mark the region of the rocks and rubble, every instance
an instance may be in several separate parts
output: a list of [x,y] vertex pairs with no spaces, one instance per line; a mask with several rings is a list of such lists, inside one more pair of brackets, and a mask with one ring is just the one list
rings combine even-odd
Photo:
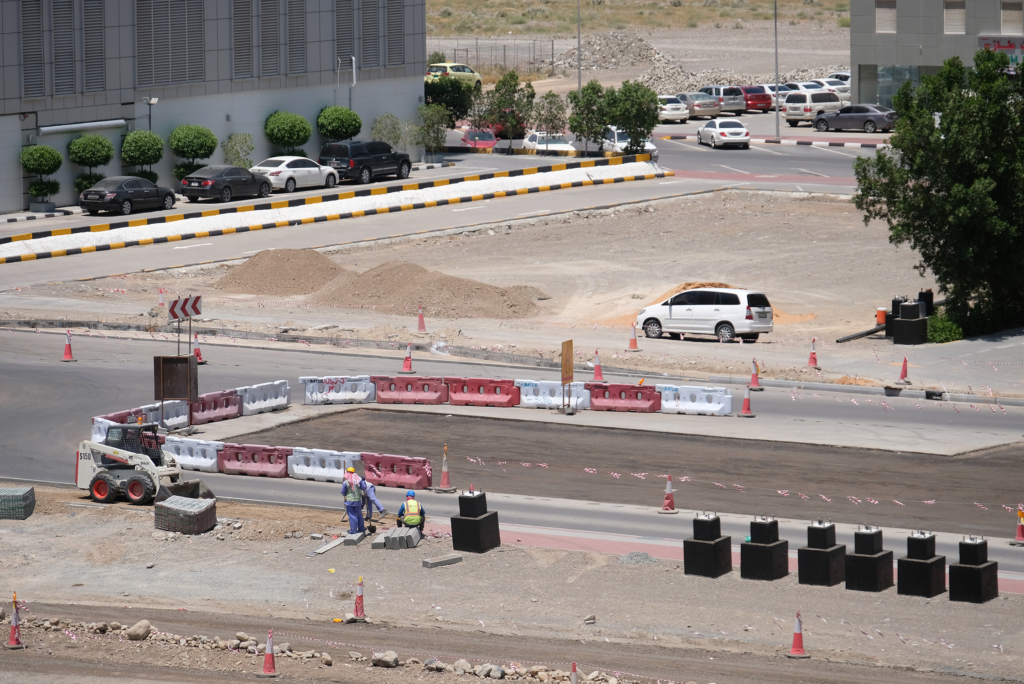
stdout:
[[[662,54],[635,31],[613,31],[605,34],[592,34],[583,38],[580,46],[582,57],[582,70],[604,70],[652,63],[657,64],[670,63],[671,58]],[[577,51],[575,47],[559,55],[554,64],[555,69],[577,69]]]
[[[654,66],[636,79],[661,94],[673,94],[696,91],[705,86],[721,84],[726,85],[750,85],[775,82],[775,74],[743,74],[725,69],[711,69],[698,72],[692,72],[677,64],[663,63]],[[831,65],[822,67],[798,69],[779,75],[779,83],[799,81],[825,77],[837,71],[847,71],[849,67],[842,65]]]

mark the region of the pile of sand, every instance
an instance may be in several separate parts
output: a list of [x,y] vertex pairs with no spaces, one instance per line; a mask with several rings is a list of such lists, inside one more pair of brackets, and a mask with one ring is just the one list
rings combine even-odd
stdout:
[[312,302],[328,304],[371,307],[379,312],[398,315],[408,315],[416,312],[419,305],[423,305],[426,316],[445,319],[466,318],[525,318],[537,315],[540,309],[536,302],[548,296],[532,286],[500,287],[448,275],[405,262],[388,262],[357,275],[346,273],[310,298]]
[[312,294],[345,273],[344,269],[316,250],[275,249],[261,251],[239,266],[233,268],[213,286],[221,290],[236,293],[281,296]]

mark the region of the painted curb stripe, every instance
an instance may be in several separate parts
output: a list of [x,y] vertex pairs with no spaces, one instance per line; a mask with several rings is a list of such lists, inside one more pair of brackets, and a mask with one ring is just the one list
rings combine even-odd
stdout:
[[[13,263],[66,256],[152,244],[158,244],[257,231],[305,224],[348,219],[430,207],[444,206],[540,192],[653,179],[666,177],[665,173],[581,181],[547,186],[489,193],[481,195],[432,201],[428,202],[355,211],[345,213],[237,227],[144,239],[108,244],[0,258],[0,264]],[[597,160],[597,165],[607,165],[607,160]]]
[[[756,139],[752,139],[748,142],[758,144],[770,144],[825,147],[863,148],[868,149],[882,149],[890,147],[888,143],[859,143],[792,140]],[[656,138],[662,140],[697,140],[697,135],[672,135]]]
[[599,159],[514,170],[402,185],[397,185],[291,200],[285,200],[233,207],[192,212],[165,216],[51,230],[12,236],[0,237],[0,245],[12,242],[88,232],[101,232],[123,228],[158,224],[187,219],[207,217],[244,212],[286,208],[354,198],[387,194],[410,190],[422,190],[465,182],[528,175],[570,169],[615,165],[626,163],[650,161],[650,155],[645,154],[614,158]]

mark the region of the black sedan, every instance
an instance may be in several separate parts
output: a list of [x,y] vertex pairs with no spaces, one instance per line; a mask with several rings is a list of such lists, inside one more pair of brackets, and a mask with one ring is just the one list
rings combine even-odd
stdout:
[[215,198],[228,203],[234,196],[256,196],[264,198],[270,195],[272,183],[268,177],[239,167],[226,165],[210,165],[202,168],[185,177],[182,181],[180,192],[193,203],[205,198]]
[[818,131],[858,129],[870,134],[880,130],[884,132],[891,130],[894,126],[897,117],[895,111],[883,105],[869,104],[858,104],[844,107],[837,111],[821,114],[814,120],[813,125]]
[[175,192],[169,188],[156,185],[145,179],[131,176],[114,176],[105,179],[80,194],[80,206],[91,215],[95,215],[102,211],[112,211],[126,216],[136,210],[149,209],[172,209],[175,203]]
[[410,155],[396,150],[388,143],[379,141],[352,141],[343,143],[333,142],[323,146],[318,161],[320,165],[332,168],[343,178],[353,179],[362,184],[370,183],[373,177],[393,175],[400,179],[408,178],[411,168]]

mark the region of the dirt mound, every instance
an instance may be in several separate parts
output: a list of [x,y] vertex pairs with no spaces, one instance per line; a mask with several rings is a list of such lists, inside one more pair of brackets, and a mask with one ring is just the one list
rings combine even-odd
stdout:
[[[585,37],[581,42],[582,70],[604,70],[667,61],[664,56],[636,32],[624,31],[613,31],[605,34],[593,34]],[[575,47],[559,56],[554,66],[561,69],[577,69],[577,51]]]
[[686,290],[701,288],[733,288],[734,286],[720,282],[708,281],[694,281],[683,283],[667,291],[658,297],[654,298],[649,305],[661,303],[673,295]]
[[312,294],[346,271],[327,257],[314,250],[275,249],[261,251],[239,266],[233,268],[213,285],[218,289],[235,293],[283,296]]
[[[661,94],[673,94],[696,91],[705,86],[717,84],[725,84],[741,86],[775,82],[775,74],[742,74],[726,69],[714,69],[697,72],[691,72],[678,65],[663,63],[654,66],[639,77],[637,81],[646,85]],[[849,69],[842,65],[832,65],[820,67],[796,70],[779,75],[780,83],[803,81],[814,78],[822,78],[837,71],[844,71]]]
[[370,307],[380,312],[398,315],[406,315],[416,312],[419,304],[423,305],[426,316],[445,319],[466,318],[527,318],[535,315],[541,311],[536,301],[548,298],[542,291],[530,286],[499,287],[428,270],[420,266],[405,262],[389,262],[324,288],[313,297],[314,302]]

